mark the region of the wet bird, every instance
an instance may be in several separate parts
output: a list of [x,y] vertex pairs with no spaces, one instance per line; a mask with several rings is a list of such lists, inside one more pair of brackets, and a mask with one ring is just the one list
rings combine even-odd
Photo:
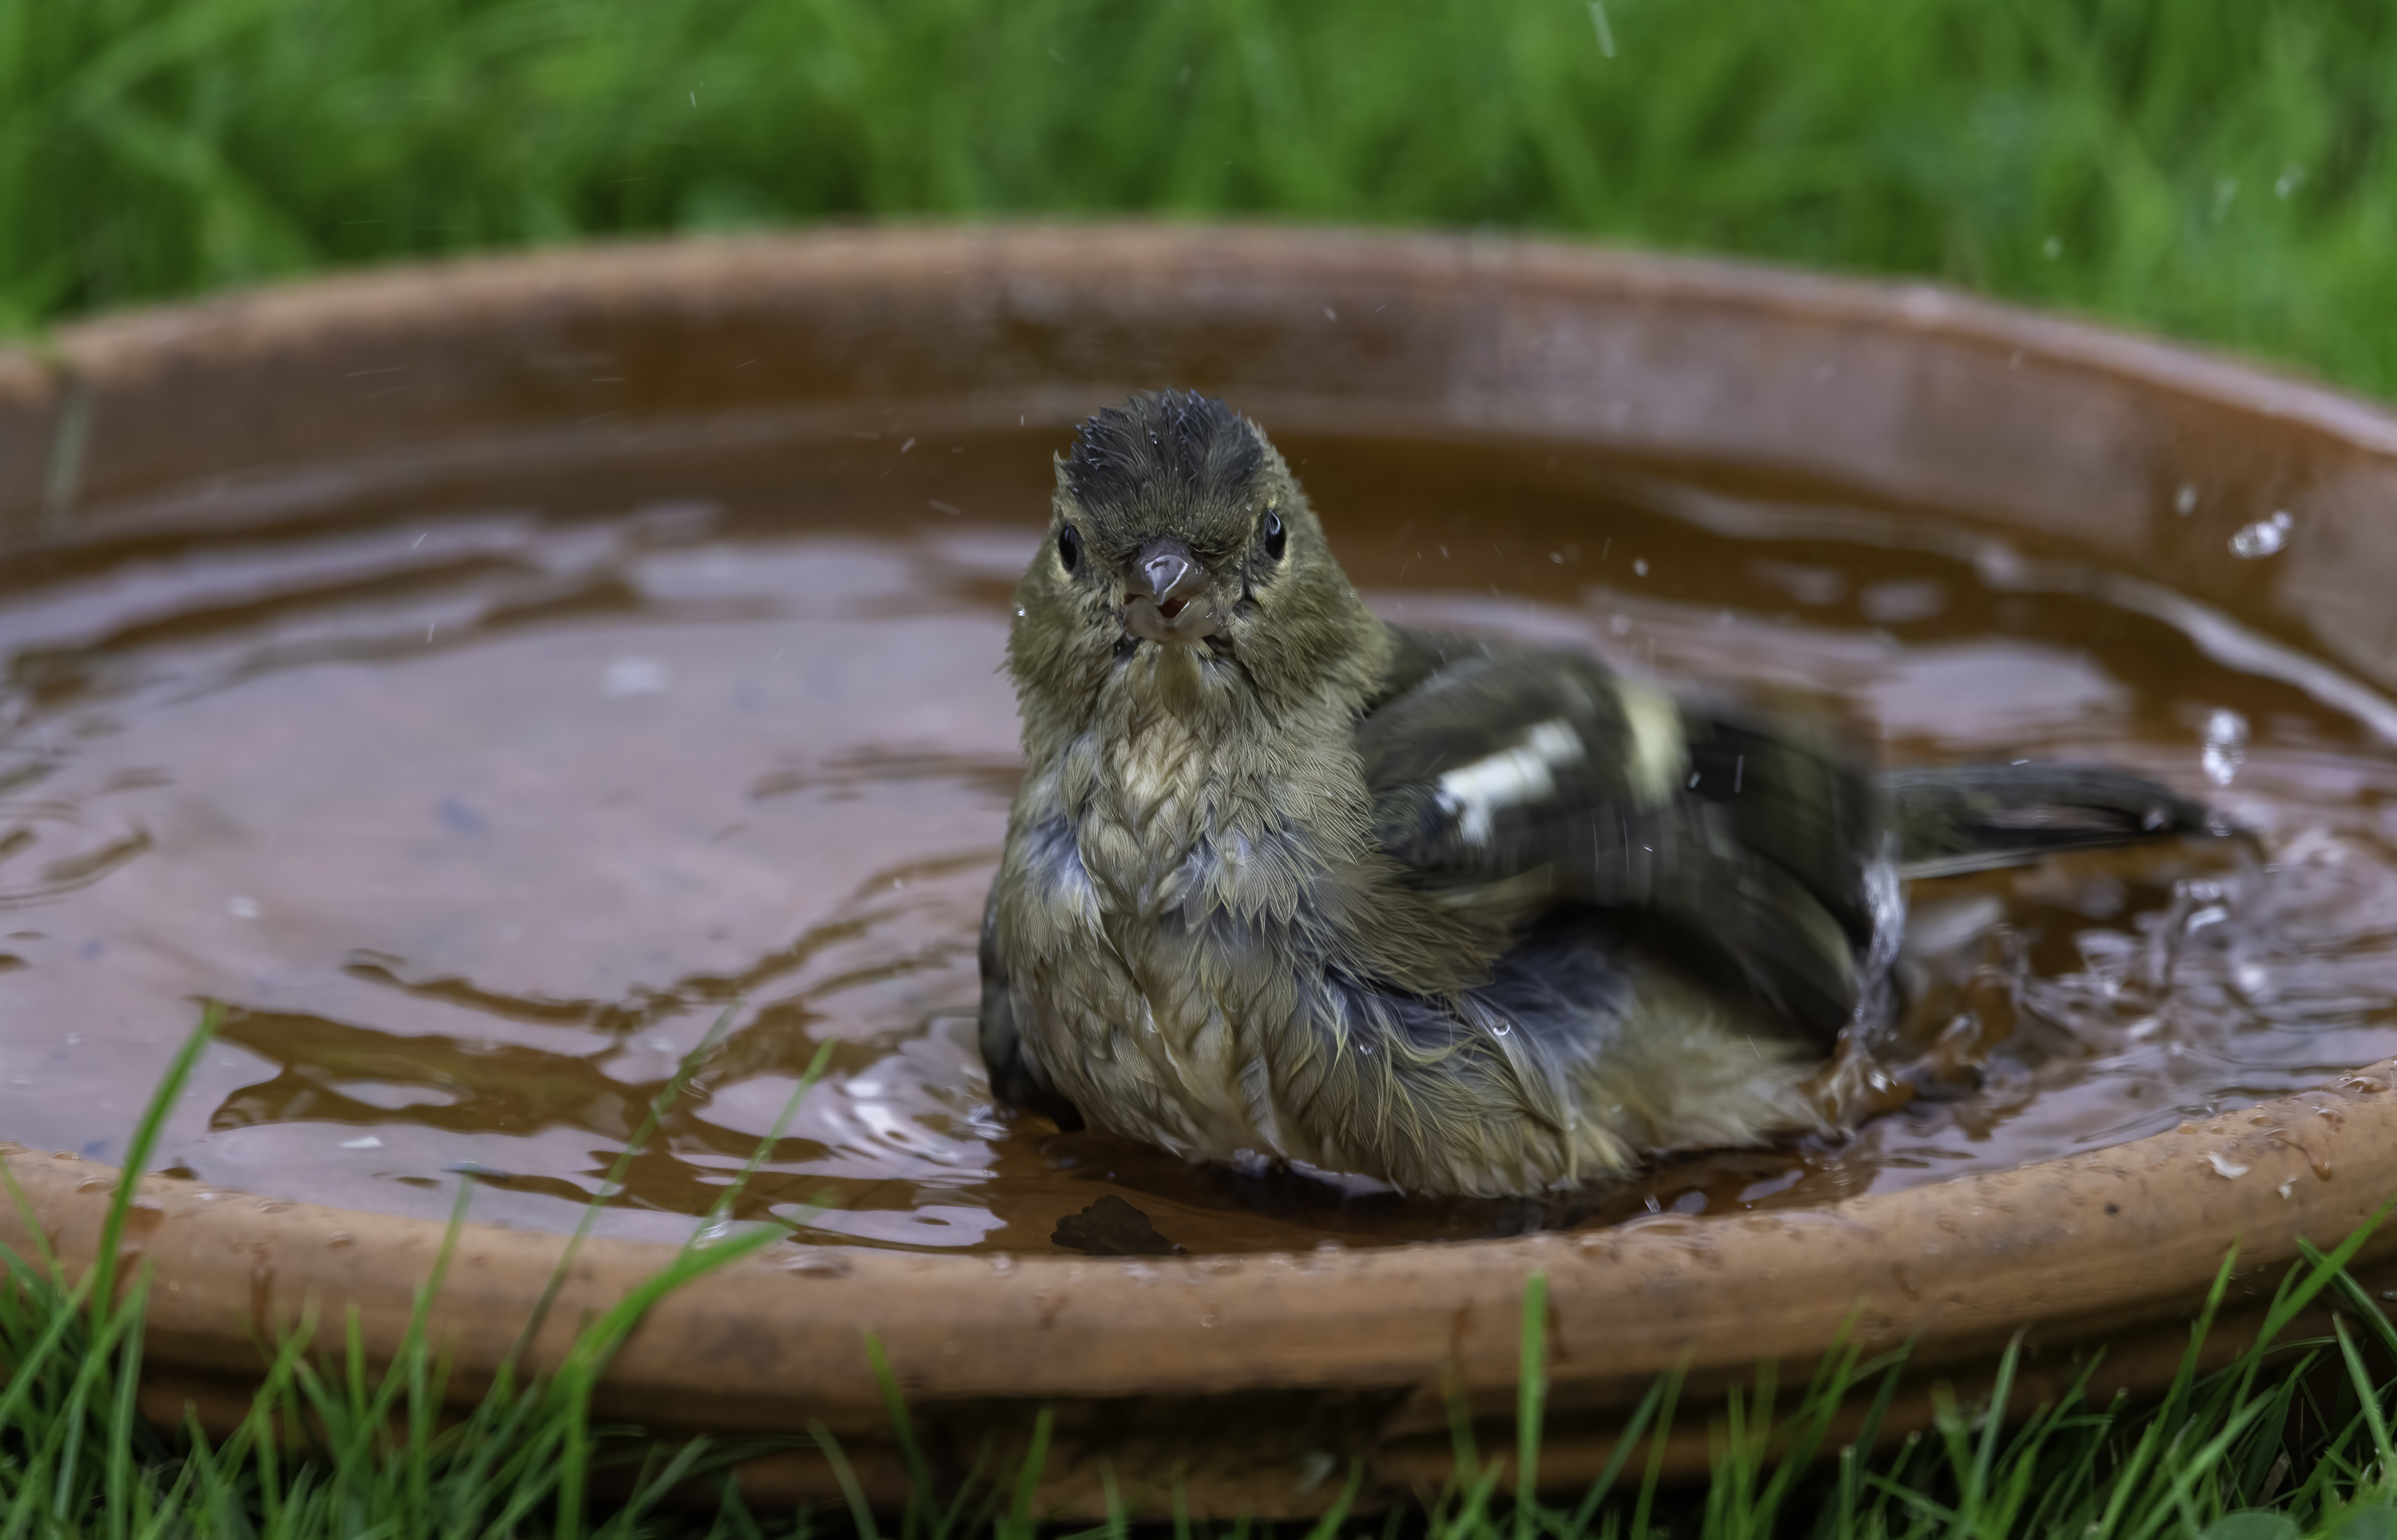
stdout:
[[1841,1042],[1866,1039],[1891,1019],[1905,874],[1963,870],[2203,825],[2203,812],[2147,779],[2102,768],[1998,765],[1879,773],[1823,727],[1637,683],[1587,656],[1399,629],[1372,615],[1349,584],[1289,467],[1254,425],[1213,399],[1165,391],[1088,419],[1057,464],[1050,533],[1019,584],[1007,660],[1019,698],[1026,764],[982,930],[980,1042],[998,1099],[1211,1162],[1262,1158],[1369,1176],[1418,1194],[1528,1195],[1628,1172],[1657,1151],[1748,1145],[1839,1124],[1840,1100],[1813,1083]]

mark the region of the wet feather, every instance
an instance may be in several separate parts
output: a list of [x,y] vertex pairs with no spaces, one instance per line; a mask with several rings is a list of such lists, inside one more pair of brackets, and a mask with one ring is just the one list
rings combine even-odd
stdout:
[[[1901,843],[1951,864],[1997,844],[2012,858],[2042,846],[2025,780],[1916,778],[1893,802],[1867,763],[1812,727],[1625,681],[1590,657],[1397,630],[1371,615],[1346,581],[1288,466],[1259,431],[1217,401],[1168,391],[1092,418],[1058,462],[1050,536],[1018,586],[1009,655],[1028,760],[984,925],[982,1044],[998,1098],[1209,1161],[1259,1155],[1369,1175],[1423,1193],[1519,1194],[1623,1173],[1659,1149],[1746,1144],[1836,1125],[1841,1110],[1808,1091],[1834,1042],[1887,1015]],[[2081,813],[2056,823],[2078,842],[2187,828],[2190,808],[2131,777],[2075,783]]]

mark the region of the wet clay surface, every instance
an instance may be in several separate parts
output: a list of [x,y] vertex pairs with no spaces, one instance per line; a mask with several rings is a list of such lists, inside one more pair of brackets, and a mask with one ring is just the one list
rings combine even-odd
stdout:
[[[204,997],[231,1006],[157,1160],[210,1184],[386,1212],[445,1215],[468,1180],[475,1217],[554,1228],[571,1225],[678,1061],[722,1018],[725,1035],[632,1166],[601,1228],[661,1239],[687,1234],[786,1118],[733,1212],[784,1219],[811,1241],[1049,1252],[1057,1226],[1136,1253],[1360,1245],[1822,1201],[2100,1147],[2304,1086],[2397,1051],[2397,756],[2378,735],[2397,713],[2307,659],[2225,643],[2227,621],[2121,573],[1948,524],[1702,475],[1666,481],[1537,448],[1284,440],[1351,574],[1391,617],[1593,648],[1630,670],[1727,684],[1840,711],[1894,761],[2074,756],[2137,766],[2210,801],[2251,837],[2086,856],[1914,889],[1915,1008],[1892,1103],[1850,1141],[1697,1157],[1556,1206],[1413,1202],[1287,1174],[1198,1169],[1124,1142],[996,1117],[972,1047],[975,931],[1016,771],[1014,708],[1000,668],[1008,594],[1042,526],[1053,432],[957,440],[885,423],[833,444],[585,485],[529,475],[371,506],[330,507],[242,538],[89,547],[0,562],[0,1136],[111,1161]],[[827,1042],[829,1076],[793,1113],[798,1074]]]

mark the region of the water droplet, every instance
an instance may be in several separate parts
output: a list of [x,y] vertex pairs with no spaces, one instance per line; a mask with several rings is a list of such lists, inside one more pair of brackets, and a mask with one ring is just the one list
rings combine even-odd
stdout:
[[1002,1276],[1011,1273],[1015,1265],[1015,1258],[1010,1255],[1002,1253],[994,1255],[989,1259],[993,1272]]
[[608,664],[603,676],[603,692],[609,698],[622,698],[638,695],[663,693],[668,689],[671,682],[670,670],[663,661],[647,657],[628,657],[616,659]]
[[372,1135],[368,1135],[358,1137],[341,1141],[341,1148],[346,1149],[364,1150],[382,1148],[382,1142],[380,1137]]
[[326,1243],[328,1249],[342,1249],[355,1244],[355,1237],[347,1231],[335,1231],[326,1237]]
[[2197,487],[2192,484],[2184,484],[2178,488],[2174,500],[2175,511],[2177,515],[2187,517],[2193,513],[2197,505],[2199,496]]
[[2232,554],[2241,559],[2253,560],[2275,554],[2285,547],[2293,525],[2293,517],[2286,510],[2278,510],[2266,518],[2243,526],[2231,537],[2230,546]]
[[2228,1179],[2234,1179],[2247,1174],[2251,1167],[2233,1162],[2217,1152],[2208,1151],[2205,1157],[2217,1174]]
[[1649,572],[1649,564],[1645,558],[1634,560],[1633,566],[1636,577],[1645,578]]
[[824,1248],[791,1246],[786,1249],[778,1246],[779,1257],[773,1264],[783,1270],[805,1276],[832,1277],[847,1276],[852,1269],[848,1260]]
[[2052,261],[2059,259],[2063,251],[2063,242],[2059,236],[2050,235],[2043,240],[2041,247],[2042,256],[2047,259]]
[[2202,763],[2208,778],[2218,786],[2229,787],[2243,764],[2250,734],[2249,724],[2243,714],[2235,710],[2221,708],[2210,713],[2205,725]]

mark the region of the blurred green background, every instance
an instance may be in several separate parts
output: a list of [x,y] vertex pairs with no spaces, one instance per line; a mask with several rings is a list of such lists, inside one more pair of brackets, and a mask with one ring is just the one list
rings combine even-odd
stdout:
[[1549,231],[1866,272],[1922,275],[2288,361],[2366,391],[2397,394],[2397,7],[2389,0],[0,0],[0,328],[23,333],[74,313],[347,263],[635,232],[726,231],[865,216],[1150,213]]

